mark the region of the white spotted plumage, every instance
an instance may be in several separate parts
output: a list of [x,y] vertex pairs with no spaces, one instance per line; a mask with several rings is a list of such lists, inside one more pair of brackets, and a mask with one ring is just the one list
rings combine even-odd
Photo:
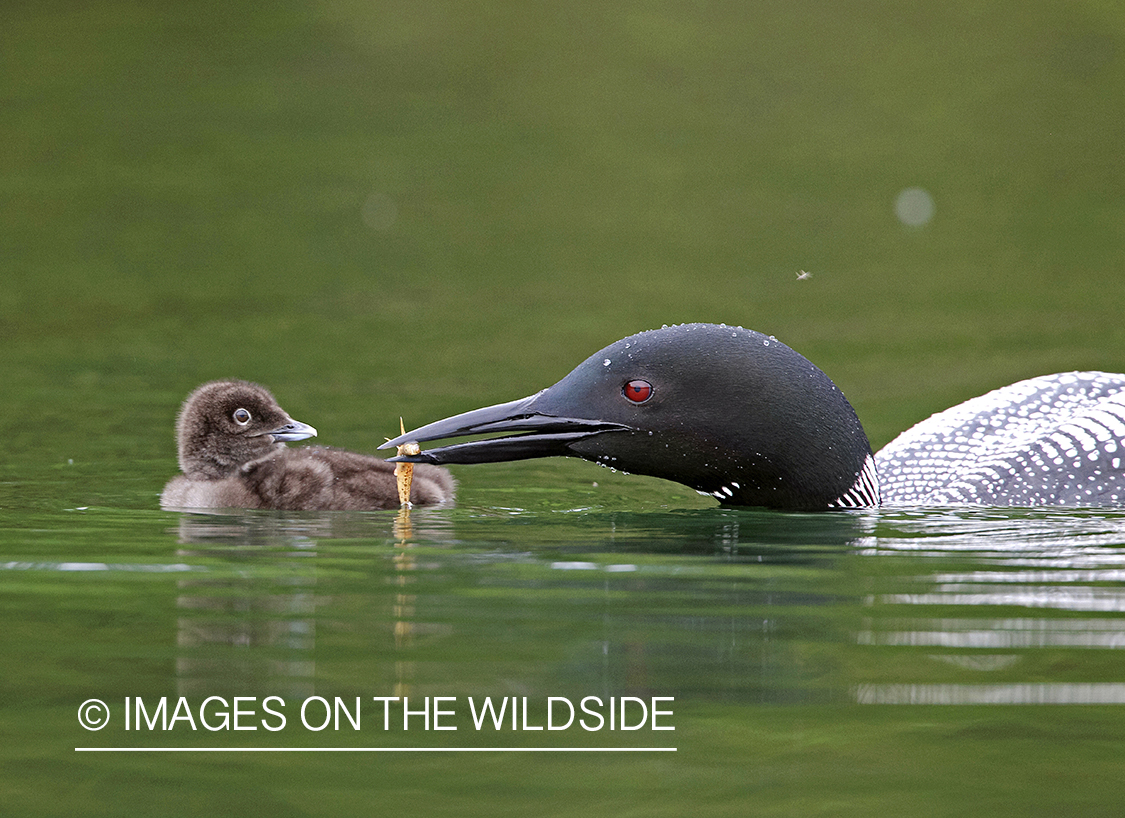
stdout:
[[876,455],[884,505],[930,505],[973,504],[1003,506],[1105,506],[1125,504],[1125,473],[1121,469],[1121,451],[1125,446],[1125,375],[1096,372],[1073,372],[1033,378],[996,390],[935,415],[904,432]]

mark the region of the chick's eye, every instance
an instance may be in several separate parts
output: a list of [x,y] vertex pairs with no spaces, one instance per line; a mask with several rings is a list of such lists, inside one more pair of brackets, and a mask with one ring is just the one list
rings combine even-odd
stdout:
[[626,399],[634,403],[643,403],[649,399],[653,393],[653,386],[647,381],[638,379],[630,381],[623,386],[623,394]]
[[247,424],[251,419],[251,415],[249,411],[243,408],[238,408],[233,412],[232,416],[236,423],[243,425]]

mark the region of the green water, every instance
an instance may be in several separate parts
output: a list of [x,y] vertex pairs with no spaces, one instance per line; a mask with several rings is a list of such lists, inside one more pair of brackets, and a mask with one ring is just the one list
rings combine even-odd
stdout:
[[[4,790],[8,814],[183,815],[338,814],[378,808],[408,813],[519,814],[542,808],[553,814],[752,814],[1115,815],[1121,806],[1124,620],[1125,514],[994,512],[794,515],[712,509],[627,511],[556,504],[582,499],[576,490],[535,511],[488,505],[413,514],[406,533],[391,514],[170,515],[93,507],[37,516],[4,515]],[[478,724],[473,711],[486,698],[519,702],[519,719]],[[86,732],[78,723],[79,705],[95,697],[112,712],[104,729]],[[626,730],[609,730],[608,710],[603,704],[627,696]],[[549,697],[594,709],[584,727]],[[415,715],[404,723],[400,704],[374,698],[404,696]],[[147,748],[137,753],[94,752],[75,748]],[[337,698],[349,709],[324,725]],[[427,698],[445,713],[427,722]],[[237,696],[240,732],[231,726]]]
[[[1022,377],[1072,369],[1124,370],[1125,12],[1115,3],[571,3],[560,5],[323,2],[45,3],[7,9],[0,33],[0,379],[0,809],[7,815],[446,815],[1115,815],[1125,800],[1122,660],[1125,517],[1114,512],[978,511],[787,515],[722,509],[682,487],[563,460],[461,468],[457,508],[412,514],[409,530],[393,514],[181,515],[159,511],[157,496],[176,468],[171,430],[180,400],[201,381],[233,375],[266,383],[292,415],[319,428],[321,443],[369,451],[398,428],[537,391],[601,347],[633,332],[679,321],[729,322],[773,334],[819,364],[852,400],[876,448],[925,415]],[[547,698],[659,701],[673,730],[475,729],[468,700],[527,698],[529,726],[545,725]],[[255,730],[125,729],[125,700],[200,708],[207,696],[246,697]],[[383,723],[376,696],[449,697],[445,731]],[[361,727],[304,728],[300,702],[362,702]],[[917,227],[896,219],[895,197],[915,186],[933,196],[933,219]],[[77,712],[87,699],[103,699],[113,715],[102,731],[83,730]],[[283,700],[284,728],[263,727],[265,697]],[[87,748],[198,748],[189,752],[86,752]],[[414,752],[315,752],[324,748],[414,748]],[[232,748],[304,748],[297,752],[233,752]]]

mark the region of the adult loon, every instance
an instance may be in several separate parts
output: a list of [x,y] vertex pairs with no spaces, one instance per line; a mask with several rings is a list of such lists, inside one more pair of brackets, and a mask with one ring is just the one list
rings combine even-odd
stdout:
[[625,471],[674,480],[716,497],[722,504],[803,510],[901,505],[1107,506],[1120,504],[1125,494],[1125,375],[1080,372],[1039,377],[1000,389],[923,420],[874,455],[854,409],[833,382],[807,359],[772,337],[747,329],[711,324],[685,324],[632,335],[597,352],[554,385],[525,398],[460,414],[414,429],[380,447],[480,434],[513,433],[442,447],[394,460],[436,464],[496,462],[556,455],[576,456]]
[[[317,430],[288,416],[265,387],[244,381],[226,380],[207,383],[194,390],[184,403],[176,424],[180,474],[167,483],[160,500],[162,508],[244,508],[298,510],[347,510],[392,509],[400,506],[393,464],[379,457],[319,446],[288,449],[284,443],[314,437]],[[447,469],[425,465],[415,467],[410,499],[414,505],[438,505],[453,500],[454,482]]]

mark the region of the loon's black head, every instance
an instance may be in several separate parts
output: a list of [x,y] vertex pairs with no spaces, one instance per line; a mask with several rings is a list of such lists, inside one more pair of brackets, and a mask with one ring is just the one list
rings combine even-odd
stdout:
[[278,404],[270,392],[260,385],[240,380],[225,380],[206,383],[192,392],[185,401],[177,421],[177,442],[180,467],[185,474],[208,479],[221,478],[233,473],[243,465],[267,455],[286,441],[294,441],[316,436],[316,428],[292,419]]
[[614,343],[587,359],[559,382],[527,398],[476,410],[420,427],[380,447],[478,434],[518,433],[427,450],[418,455],[391,459],[443,464],[494,462],[557,455],[577,456],[625,471],[673,480],[712,495],[725,504],[807,509],[878,503],[870,445],[852,407],[828,377],[804,357],[772,338],[750,330],[710,324],[686,324],[637,334]]

